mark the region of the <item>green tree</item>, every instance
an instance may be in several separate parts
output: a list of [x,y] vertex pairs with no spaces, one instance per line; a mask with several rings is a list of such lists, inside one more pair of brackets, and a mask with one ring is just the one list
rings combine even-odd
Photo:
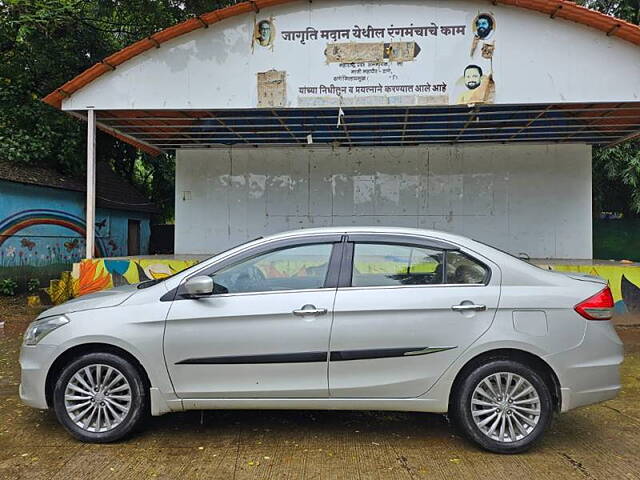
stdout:
[[640,214],[640,141],[630,141],[611,147],[600,147],[594,149],[593,160],[593,186],[594,212],[597,216],[602,210],[622,212],[626,216],[634,216]]
[[[65,173],[81,173],[85,170],[86,128],[84,123],[52,108],[41,102],[41,98],[103,58],[133,42],[194,15],[206,12],[234,2],[207,0],[0,0],[0,158],[11,162],[43,165],[55,168]],[[98,159],[108,161],[112,167],[146,192],[149,198],[163,207],[165,220],[172,218],[174,157],[169,154],[154,158],[99,131],[98,136]]]
[[636,24],[640,24],[640,0],[578,0],[578,3],[590,8]]
[[[608,147],[594,147],[593,152],[593,184],[594,214],[596,218],[602,210],[622,212],[626,216],[637,216],[640,212],[640,139]],[[577,2],[588,7],[622,19],[635,24],[640,24],[640,0],[584,0]]]

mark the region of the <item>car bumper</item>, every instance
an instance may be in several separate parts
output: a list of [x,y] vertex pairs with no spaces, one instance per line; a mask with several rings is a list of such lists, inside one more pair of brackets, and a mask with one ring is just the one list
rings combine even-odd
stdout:
[[35,346],[23,346],[20,353],[21,381],[19,389],[19,394],[23,403],[31,407],[42,409],[48,409],[45,389],[47,373],[51,365],[52,358],[54,358],[55,346],[37,345]]
[[620,366],[623,360],[623,345],[610,321],[587,321],[587,326],[583,340],[580,345],[571,350],[550,356],[545,358],[557,373],[561,389],[561,411],[565,412],[575,408],[609,400],[615,397],[621,389]]

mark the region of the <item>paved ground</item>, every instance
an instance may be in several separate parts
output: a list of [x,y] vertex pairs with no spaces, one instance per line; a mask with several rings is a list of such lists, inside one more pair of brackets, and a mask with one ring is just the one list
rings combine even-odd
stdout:
[[137,478],[252,479],[443,479],[475,478],[482,479],[640,479],[640,327],[623,327],[619,330],[628,350],[624,367],[624,390],[618,398],[605,404],[581,409],[559,417],[540,445],[529,453],[515,456],[498,456],[481,451],[461,438],[448,424],[443,416],[418,413],[358,412],[288,412],[232,411],[174,414],[151,419],[143,432],[126,442],[113,445],[85,445],[75,441],[64,432],[50,412],[37,411],[21,405],[17,396],[19,373],[17,361],[21,334],[33,312],[26,312],[23,299],[13,303],[0,299],[0,320],[6,323],[0,330],[0,479],[29,478],[64,479]]

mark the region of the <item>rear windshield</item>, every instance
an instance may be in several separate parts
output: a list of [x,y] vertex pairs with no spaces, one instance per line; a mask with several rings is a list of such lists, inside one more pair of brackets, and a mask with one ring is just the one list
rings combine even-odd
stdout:
[[508,256],[519,261],[531,266],[539,269],[546,270],[546,269],[539,266],[535,264],[530,262],[528,254],[526,259],[520,256],[517,256],[513,254],[489,244],[475,239],[471,239],[480,244],[495,250]]

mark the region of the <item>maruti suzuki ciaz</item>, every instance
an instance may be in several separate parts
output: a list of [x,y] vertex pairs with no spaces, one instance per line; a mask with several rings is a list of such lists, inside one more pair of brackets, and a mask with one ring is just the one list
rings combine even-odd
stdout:
[[144,416],[196,409],[330,409],[447,412],[466,436],[487,450],[504,453],[523,452],[540,439],[554,414],[613,398],[620,389],[619,367],[622,360],[622,344],[611,323],[613,299],[606,282],[597,277],[544,270],[477,241],[443,232],[404,228],[334,227],[282,233],[242,244],[172,276],[82,296],[43,312],[26,330],[20,358],[22,375],[19,395],[28,406],[53,409],[60,423],[75,437],[85,442],[113,442],[139,428]]

